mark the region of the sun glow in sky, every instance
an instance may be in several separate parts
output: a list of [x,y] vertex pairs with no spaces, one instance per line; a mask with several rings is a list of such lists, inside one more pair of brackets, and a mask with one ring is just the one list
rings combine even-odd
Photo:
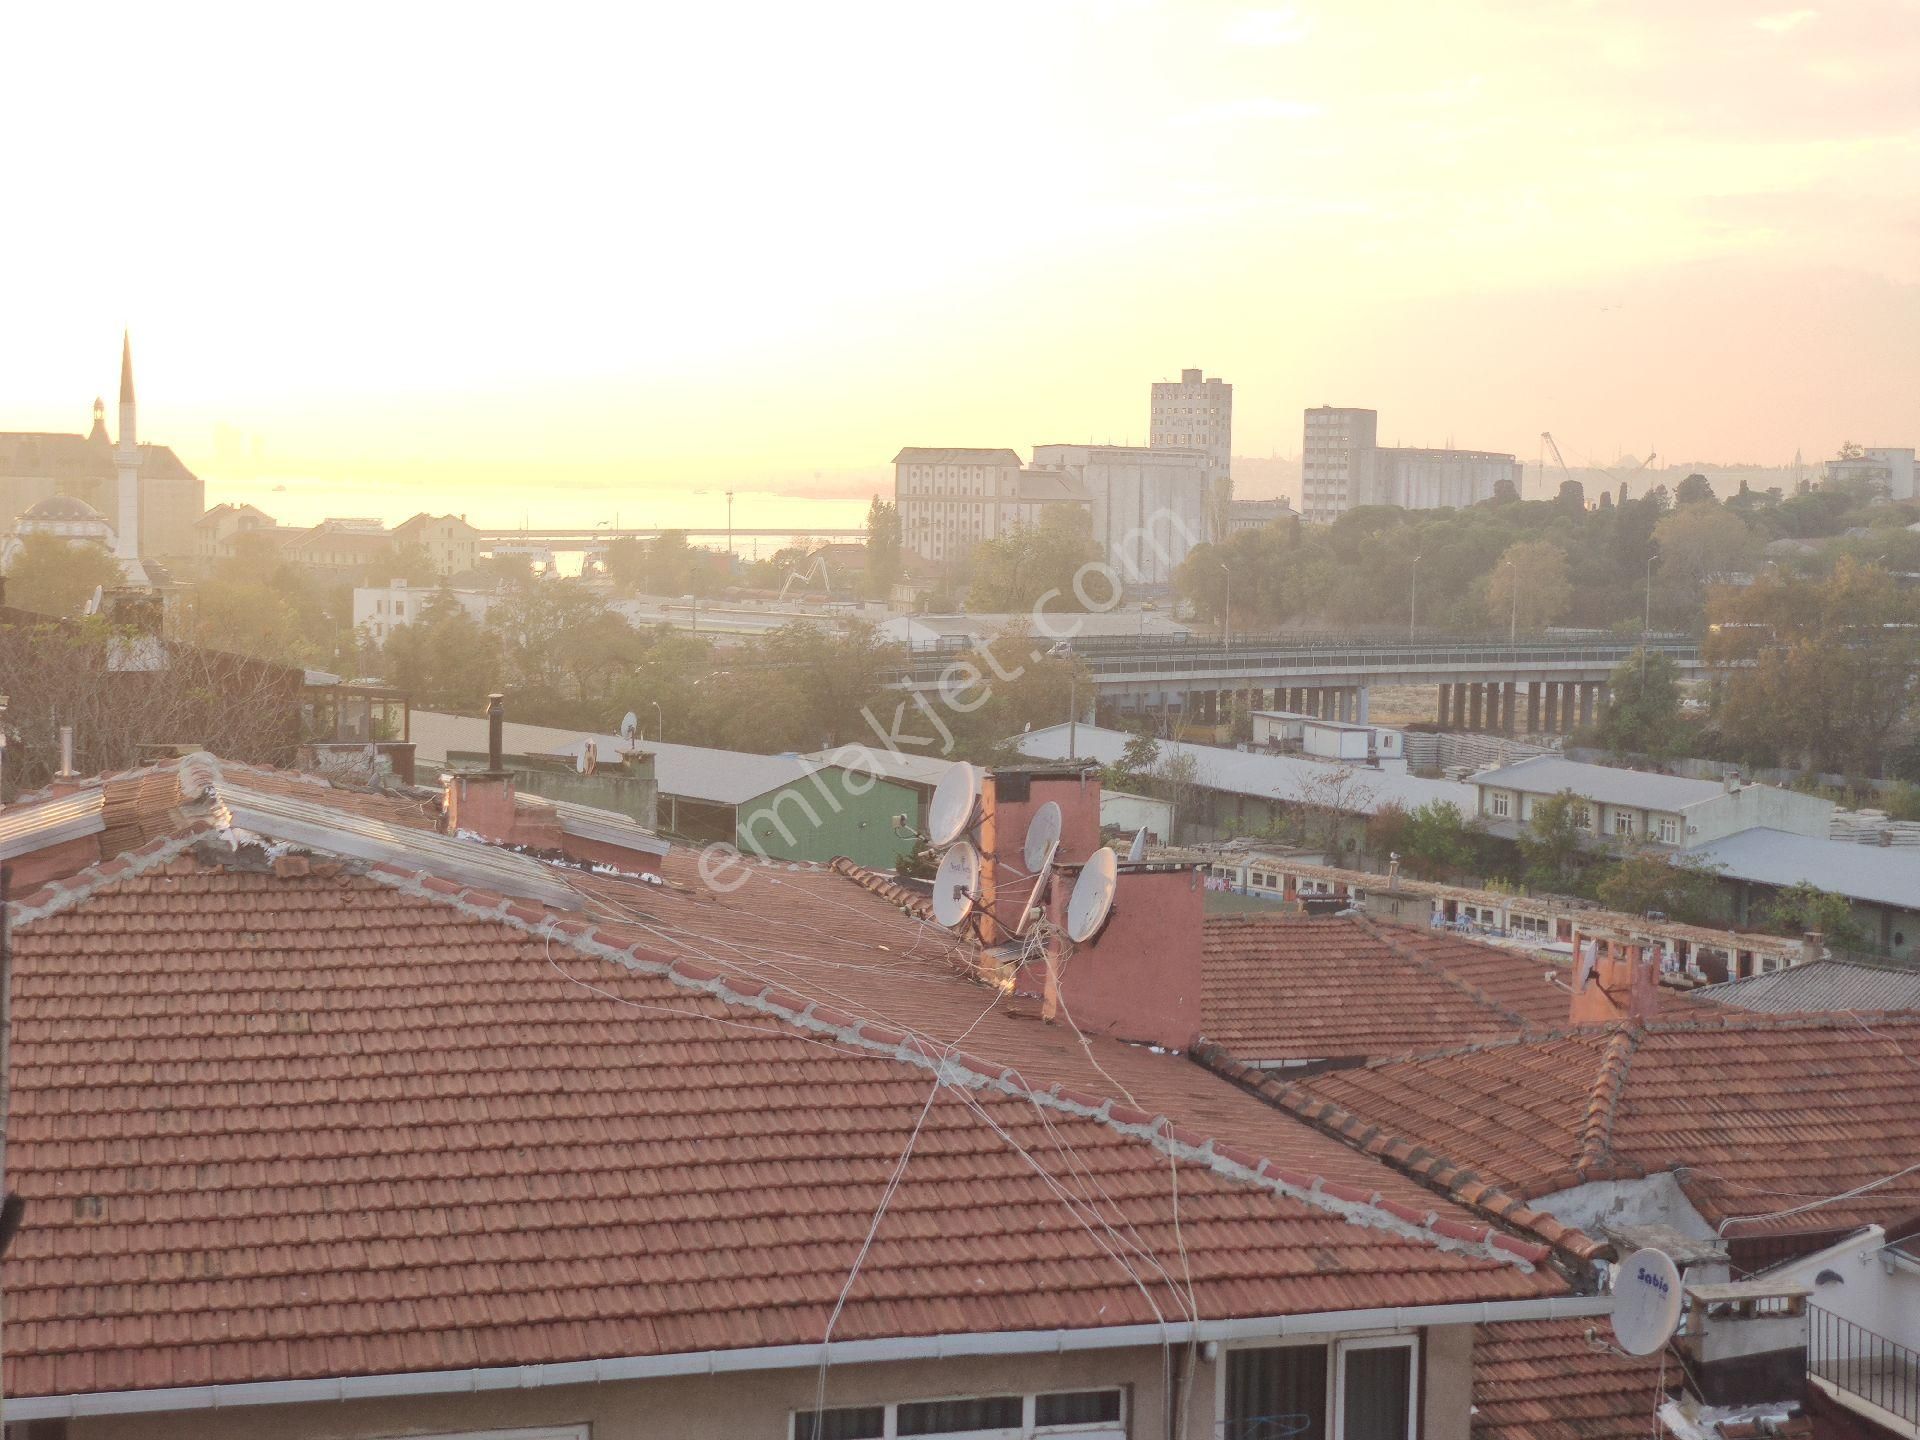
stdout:
[[145,437],[172,444],[220,497],[243,493],[290,517],[453,508],[496,520],[536,515],[722,524],[728,487],[741,525],[856,514],[900,445],[1145,440],[1148,382],[1194,365],[1235,382],[1237,454],[1297,453],[1304,405],[1374,405],[1384,441],[1534,451],[1549,428],[1575,463],[1656,448],[1664,458],[1782,463],[1841,443],[1920,444],[1920,0],[1869,0],[1811,8],[1714,0],[1347,0],[1253,8],[1193,0],[888,4],[10,6],[1,21],[0,155],[0,429],[84,429],[94,394],[112,395],[120,327],[133,327]]

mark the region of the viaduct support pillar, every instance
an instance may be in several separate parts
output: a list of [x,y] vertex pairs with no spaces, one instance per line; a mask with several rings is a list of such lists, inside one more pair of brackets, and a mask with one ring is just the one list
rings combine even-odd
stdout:
[[1598,686],[1592,683],[1583,683],[1580,687],[1580,727],[1589,727],[1593,724],[1596,696]]
[[1356,711],[1356,723],[1363,725],[1369,724],[1369,691],[1367,686],[1361,685],[1354,690]]
[[1502,687],[1502,732],[1510,737],[1516,733],[1516,713],[1517,685],[1513,682],[1507,682]]
[[1469,728],[1477,732],[1483,729],[1483,710],[1485,686],[1476,682],[1469,687]]
[[1545,699],[1544,706],[1544,732],[1550,734],[1559,733],[1559,683],[1549,681],[1544,684]]
[[1449,723],[1451,716],[1450,706],[1451,700],[1451,685],[1442,683],[1437,686],[1437,721],[1443,728]]
[[1451,729],[1464,731],[1467,727],[1467,715],[1468,685],[1456,682],[1452,687],[1453,710],[1451,722]]
[[1541,722],[1541,682],[1529,682],[1527,686],[1527,711],[1526,730],[1528,734],[1536,734],[1540,732]]

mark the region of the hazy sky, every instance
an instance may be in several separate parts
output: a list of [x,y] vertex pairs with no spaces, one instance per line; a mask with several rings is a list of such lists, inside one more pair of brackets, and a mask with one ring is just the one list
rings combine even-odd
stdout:
[[1534,451],[1551,428],[1575,463],[1627,451],[1776,462],[1857,442],[1920,444],[1920,0],[1875,0],[1805,9],[1704,0],[1345,1],[1262,8],[1196,3],[889,3],[885,4],[8,6],[0,244],[0,428],[82,429],[94,393],[111,394],[121,324],[133,326],[146,436],[171,442],[217,491],[223,482],[342,481],[392,507],[469,492],[474,510],[540,509],[568,486],[621,487],[630,517],[720,487],[863,494],[899,445],[1145,439],[1148,382],[1197,364],[1236,383],[1236,453],[1298,452],[1301,407],[1324,402],[1377,406],[1383,440]]

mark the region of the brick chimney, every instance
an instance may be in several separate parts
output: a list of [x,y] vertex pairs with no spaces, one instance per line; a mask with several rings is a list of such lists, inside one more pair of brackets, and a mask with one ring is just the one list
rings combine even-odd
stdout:
[[448,830],[454,833],[464,832],[501,843],[515,843],[514,832],[518,806],[513,775],[503,766],[504,695],[496,693],[489,695],[487,714],[489,729],[487,769],[481,771],[457,772],[448,777],[444,796]]
[[[1069,1020],[1080,1031],[1185,1052],[1200,1034],[1204,936],[1204,879],[1197,867],[1146,863],[1120,869],[1110,921],[1092,940],[1075,946],[1063,940],[1016,976],[1016,991],[1043,997],[1043,1018]],[[1075,872],[1069,872],[1054,887],[1048,914],[1063,935]]]
[[1056,866],[1079,866],[1100,844],[1099,816],[1101,787],[1098,771],[1072,766],[994,770],[985,775],[982,794],[981,849],[983,863],[982,902],[990,917],[983,928],[987,944],[1009,941],[1034,888],[1024,860],[1024,844],[1035,813],[1049,801],[1058,805],[1062,815],[1061,839],[1056,854]]
[[[1569,1021],[1574,1026],[1608,1023],[1620,1020],[1642,1021],[1652,1017],[1658,1004],[1660,955],[1657,948],[1610,936],[1583,932],[1576,927],[1573,936],[1574,963]],[[1581,982],[1582,957],[1590,946],[1593,959],[1590,975]]]

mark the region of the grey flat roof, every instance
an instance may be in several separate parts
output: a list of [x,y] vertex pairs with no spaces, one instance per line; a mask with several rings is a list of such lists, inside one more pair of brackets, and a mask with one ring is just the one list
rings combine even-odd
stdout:
[[877,746],[849,745],[812,752],[803,758],[829,766],[837,766],[857,773],[917,786],[936,786],[957,761],[953,759],[889,750]]
[[1725,877],[1782,887],[1805,880],[1821,889],[1856,900],[1920,912],[1920,850],[1902,847],[1881,847],[1795,834],[1758,826],[1702,845],[1675,857],[1717,868]]
[[[630,747],[616,735],[508,722],[504,726],[503,742],[507,753],[575,756],[586,739],[594,741],[599,759],[610,762],[626,747],[653,754],[660,793],[713,804],[739,805],[821,770],[821,762],[794,755],[765,755],[653,741],[639,741]],[[449,751],[487,751],[487,720],[416,710],[411,713],[411,734],[418,760],[444,765]]]
[[[1353,775],[1345,797],[1353,814],[1371,814],[1393,803],[1410,810],[1436,800],[1454,804],[1469,818],[1474,812],[1477,796],[1472,786],[1322,761],[1252,753],[1175,741],[1158,741],[1161,755],[1190,755],[1196,764],[1195,781],[1212,790],[1286,802],[1326,803],[1329,778],[1344,769]],[[1102,765],[1117,763],[1133,734],[1080,723],[1072,744],[1077,758]],[[1036,759],[1061,760],[1068,758],[1068,725],[1062,724],[1011,737],[1011,743],[1022,753]]]
[[1544,754],[1473,775],[1469,783],[1535,794],[1557,794],[1565,790],[1602,804],[1673,813],[1725,792],[1721,783],[1578,762]]
[[1780,1012],[1863,1010],[1871,1011],[1920,1009],[1920,966],[1880,965],[1826,958],[1745,979],[1704,987],[1691,993],[1727,1006],[1757,1011]]

